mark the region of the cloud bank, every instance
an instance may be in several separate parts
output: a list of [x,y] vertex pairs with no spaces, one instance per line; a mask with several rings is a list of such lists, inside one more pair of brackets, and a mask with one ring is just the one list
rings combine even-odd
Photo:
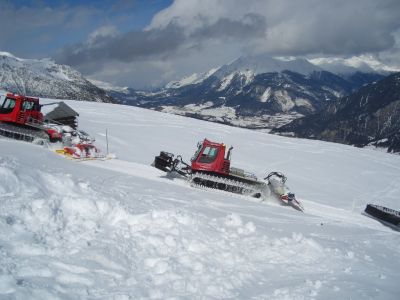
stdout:
[[[356,55],[371,55],[387,63],[400,67],[400,1],[396,0],[303,0],[299,1],[285,0],[201,0],[175,0],[172,4],[155,15],[147,27],[128,31],[110,20],[97,26],[83,40],[59,48],[54,57],[57,62],[73,66],[86,75],[116,84],[144,88],[150,88],[195,72],[203,72],[213,67],[224,64],[242,55],[267,54],[274,56],[299,56],[306,57],[333,56],[350,57]],[[90,14],[84,6],[73,11]],[[51,18],[60,18],[58,10]],[[4,33],[0,33],[0,37],[4,39]],[[87,29],[85,24],[80,25]]]

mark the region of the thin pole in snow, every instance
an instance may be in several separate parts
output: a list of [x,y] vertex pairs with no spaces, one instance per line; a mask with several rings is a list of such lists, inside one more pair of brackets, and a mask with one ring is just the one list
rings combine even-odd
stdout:
[[107,151],[107,156],[109,154],[109,150],[108,137],[108,129],[106,129],[106,137]]

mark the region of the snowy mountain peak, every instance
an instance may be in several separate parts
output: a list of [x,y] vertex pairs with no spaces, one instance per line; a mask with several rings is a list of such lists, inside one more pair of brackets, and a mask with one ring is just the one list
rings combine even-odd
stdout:
[[89,78],[87,80],[90,82],[94,85],[106,91],[114,91],[122,93],[128,93],[129,91],[129,87],[124,87],[116,86],[110,83],[102,81]]
[[175,89],[192,84],[196,84],[201,82],[208,78],[216,72],[219,68],[213,68],[207,72],[199,74],[195,73],[192,74],[188,76],[183,77],[181,80],[177,81],[172,81],[168,83],[165,87],[165,88],[170,89]]
[[[286,70],[305,75],[308,75],[316,71],[322,71],[321,68],[311,63],[306,59],[290,57],[272,57],[268,55],[258,55],[256,56],[242,56],[228,64],[212,69],[207,72],[199,74],[195,73],[184,77],[181,80],[169,82],[165,87],[167,89],[177,89],[189,85],[201,83],[212,75],[218,78],[227,85],[235,75],[243,76],[248,84],[254,77],[256,75],[264,73],[281,72]],[[224,83],[219,90],[223,90]]]
[[198,79],[199,77],[200,76],[196,73],[191,74],[191,75],[183,77],[181,80],[177,81],[172,81],[168,83],[165,87],[168,88],[179,88],[190,84],[194,84]]
[[21,94],[42,97],[65,99],[77,99],[90,101],[105,102],[113,101],[114,100],[101,89],[95,86],[83,77],[79,72],[68,66],[56,64],[53,60],[48,58],[40,59],[25,59],[19,58],[7,52],[0,52],[0,89],[4,89],[13,92]]
[[322,71],[321,68],[311,63],[305,59],[295,58],[290,59],[279,57],[273,57],[265,55],[258,55],[256,56],[249,56],[241,57],[231,63],[220,68],[215,74],[217,76],[221,78],[226,76],[226,75],[235,71],[251,71],[255,74],[269,73],[274,72],[281,72],[287,70],[301,74],[307,75],[315,71]]
[[24,59],[19,58],[8,52],[0,51],[0,56],[7,57],[8,57],[21,61]]
[[72,80],[77,79],[82,80],[83,76],[78,72],[70,67],[65,65],[58,65],[52,60],[48,58],[38,59],[25,59],[19,58],[7,52],[0,52],[1,63],[3,76],[6,72],[5,67],[8,66],[17,69],[24,69],[28,73],[37,73],[46,74],[51,77],[72,81]]
[[327,71],[335,74],[339,74],[349,75],[357,72],[370,73],[376,73],[385,74],[389,72],[398,72],[400,70],[386,65],[376,59],[372,56],[365,55],[361,56],[354,56],[346,59],[337,57],[307,59],[295,57],[274,57],[264,54],[249,56],[243,56],[227,64],[217,68],[212,69],[208,72],[200,74],[194,73],[185,77],[178,81],[172,81],[165,86],[166,89],[177,89],[188,85],[201,83],[212,75],[218,78],[222,81],[226,83],[233,78],[235,73],[244,75],[250,79],[247,75],[252,74],[252,77],[259,74],[268,73],[280,73],[284,71],[289,71],[305,75],[309,75],[315,72]]

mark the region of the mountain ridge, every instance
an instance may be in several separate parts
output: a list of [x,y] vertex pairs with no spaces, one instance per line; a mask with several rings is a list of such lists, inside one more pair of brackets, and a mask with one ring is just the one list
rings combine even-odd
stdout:
[[400,73],[395,73],[375,83],[364,86],[357,92],[333,102],[320,113],[295,120],[288,124],[273,130],[274,133],[283,134],[292,134],[297,137],[310,138],[341,143],[353,145],[361,147],[368,146],[386,147],[388,152],[400,153]]
[[77,71],[66,65],[60,65],[49,59],[25,59],[19,58],[7,52],[0,52],[0,88],[12,92],[25,95],[40,97],[64,99],[74,99],[99,102],[115,102],[115,100],[102,89],[92,84]]
[[278,59],[265,56],[250,59],[240,58],[227,65],[216,68],[202,74],[193,74],[184,78],[180,81],[168,83],[164,89],[150,93],[136,91],[132,89],[108,91],[111,95],[120,101],[120,103],[158,110],[236,126],[255,128],[272,128],[286,124],[299,117],[317,112],[323,109],[329,102],[350,94],[365,84],[378,80],[385,76],[375,73],[356,73],[340,76],[324,70],[304,59]]

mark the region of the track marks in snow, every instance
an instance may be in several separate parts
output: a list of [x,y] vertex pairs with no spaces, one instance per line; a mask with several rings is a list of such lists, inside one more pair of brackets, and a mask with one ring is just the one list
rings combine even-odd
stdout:
[[103,169],[113,171],[132,176],[143,178],[154,181],[172,183],[184,186],[186,185],[184,180],[174,180],[174,178],[166,176],[166,173],[155,168],[149,165],[147,166],[142,164],[116,159],[105,161],[87,161],[82,163],[85,165]]
[[[367,226],[373,229],[388,231],[390,230],[373,221],[367,219],[361,214],[327,205],[321,204],[311,201],[301,200],[305,206],[305,214],[320,217],[322,222],[341,222],[345,227],[347,223],[358,226]],[[143,178],[149,180],[188,187],[190,186],[185,180],[166,176],[164,172],[158,170],[153,167],[131,162],[123,161],[117,159],[104,162],[100,161],[93,161],[85,162],[85,164],[96,167],[115,171],[121,173]],[[211,201],[204,198],[203,202],[195,205],[210,206],[221,211],[232,210],[235,206],[235,203],[228,201],[234,197],[244,201],[236,204],[238,208],[243,209],[243,206],[254,206],[258,207],[259,203],[276,208],[279,207],[283,210],[293,210],[289,207],[280,205],[278,201],[274,199],[267,199],[263,201],[249,197],[231,194],[221,191],[213,190],[197,188],[198,192],[209,193],[220,195],[227,199],[227,202],[219,201]],[[187,204],[187,201],[180,201],[175,197],[173,201],[179,203]],[[285,218],[293,219],[292,214],[287,214]],[[279,222],[282,218],[282,214],[276,222]],[[391,187],[386,188],[390,190]],[[248,203],[253,202],[254,204]]]
[[361,213],[357,211],[352,211],[344,209],[317,203],[312,201],[305,200],[301,200],[306,209],[306,214],[319,218],[322,223],[330,223],[334,222],[335,224],[340,225],[344,227],[351,225],[356,227],[365,228],[365,227],[379,231],[391,233],[393,232],[391,229],[384,226],[374,220],[367,217]]
[[[391,232],[391,229],[385,227],[373,220],[366,218],[360,213],[345,209],[323,204],[308,200],[300,199],[303,203],[305,207],[305,214],[309,216],[314,216],[321,219],[322,223],[333,222],[347,226],[350,224],[355,226],[364,227],[385,232]],[[165,173],[152,167],[137,163],[115,159],[110,161],[93,161],[83,162],[87,165],[114,171],[149,180],[169,184],[179,185],[185,188],[193,188],[185,180],[165,175]],[[205,196],[203,202],[192,205],[196,206],[213,207],[221,212],[234,210],[235,204],[231,199],[236,198],[244,201],[235,202],[238,209],[243,210],[244,206],[249,208],[258,207],[260,201],[249,197],[231,194],[221,191],[205,189],[203,192],[200,188],[196,193],[211,193],[217,195],[221,195],[226,201],[207,200]],[[285,211],[293,209],[291,207],[283,206],[275,199],[267,199],[260,204],[274,208],[278,208],[282,209],[282,213],[277,217],[276,222],[281,223],[283,218],[285,223],[297,218],[293,214]],[[391,184],[386,187],[384,195],[397,190],[397,182],[395,178]],[[187,205],[189,203],[185,200],[179,200],[179,197],[170,197],[170,201]],[[152,190],[148,196],[152,200]],[[303,214],[295,212],[301,218]],[[258,214],[254,213],[253,217]],[[374,195],[369,195],[370,198]]]

